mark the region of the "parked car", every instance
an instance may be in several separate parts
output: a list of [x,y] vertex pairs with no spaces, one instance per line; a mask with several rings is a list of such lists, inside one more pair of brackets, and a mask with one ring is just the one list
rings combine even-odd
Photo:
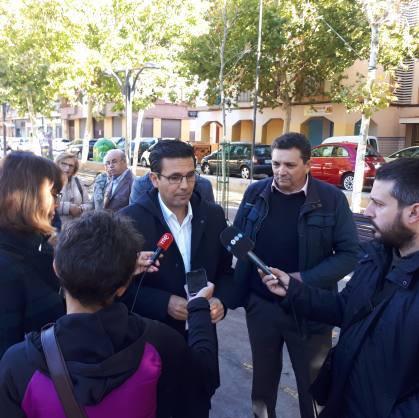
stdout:
[[[346,142],[340,142],[338,143],[322,144],[312,149],[311,160],[311,173],[314,177],[332,184],[343,187],[346,190],[352,191],[353,187],[354,173],[356,160],[357,144]],[[367,151],[365,159],[364,174],[364,185],[367,186],[371,185],[375,177],[376,171],[385,162],[384,158],[380,155],[371,147],[367,147]]]
[[[234,142],[229,145],[229,149],[227,152],[227,167],[229,175],[239,175],[244,179],[250,178],[251,154],[251,144],[246,142]],[[271,156],[271,149],[269,145],[261,144],[256,144],[253,160],[253,169],[255,175],[272,175]],[[201,171],[205,174],[221,173],[221,150],[218,150],[202,158],[201,163]]]
[[[322,144],[338,143],[343,142],[347,142],[357,144],[361,141],[362,138],[361,135],[357,135],[353,136],[334,136],[327,138],[322,141]],[[368,145],[378,152],[379,150],[379,146],[378,142],[377,137],[373,136],[368,136],[367,143]]]
[[53,141],[53,152],[58,154],[67,150],[71,142],[69,139],[63,138],[54,138]]
[[419,158],[419,146],[414,146],[406,148],[405,148],[398,151],[392,154],[385,158],[386,161],[391,161],[396,158],[403,158],[412,157]]
[[[132,152],[133,154],[136,143],[139,142],[139,150],[138,154],[139,162],[141,161],[141,157],[144,151],[145,151],[151,146],[158,142],[158,138],[152,137],[139,137],[141,138],[136,138],[132,140],[131,145],[131,154]],[[117,147],[122,150],[125,151],[125,138],[119,138],[116,142]]]
[[[76,155],[78,159],[80,159],[82,155],[83,141],[83,139],[79,139],[75,140],[69,145],[68,150],[69,152],[74,154]],[[93,157],[93,147],[96,142],[102,138],[97,138],[89,140],[88,160],[91,160]]]

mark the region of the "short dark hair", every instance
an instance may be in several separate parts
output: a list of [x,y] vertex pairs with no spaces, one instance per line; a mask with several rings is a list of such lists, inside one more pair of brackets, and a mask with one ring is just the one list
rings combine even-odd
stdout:
[[117,289],[128,284],[135,269],[138,252],[142,250],[143,238],[135,229],[129,218],[103,211],[87,212],[80,217],[66,224],[59,235],[55,251],[55,266],[61,286],[83,305],[104,305],[113,296]]
[[310,159],[311,155],[311,147],[310,143],[307,138],[303,134],[294,132],[290,132],[282,135],[274,140],[271,146],[271,151],[278,149],[287,149],[296,148],[300,151],[302,160],[305,164]]
[[161,173],[162,166],[161,162],[163,158],[173,159],[174,158],[192,158],[196,167],[196,161],[193,148],[192,146],[186,143],[179,140],[160,140],[153,148],[150,153],[150,163],[151,171],[157,173]]
[[394,185],[391,194],[398,202],[398,206],[402,208],[419,202],[419,158],[400,158],[383,165],[377,170],[375,179],[381,181],[393,181]]
[[53,184],[53,191],[58,194],[62,187],[61,170],[51,161],[47,159],[36,155],[31,152],[17,151],[11,153],[4,158],[1,164],[0,171],[0,227],[25,232],[49,234],[53,233],[54,229],[51,224],[48,212],[41,203],[44,198],[41,194],[41,186],[47,180]]

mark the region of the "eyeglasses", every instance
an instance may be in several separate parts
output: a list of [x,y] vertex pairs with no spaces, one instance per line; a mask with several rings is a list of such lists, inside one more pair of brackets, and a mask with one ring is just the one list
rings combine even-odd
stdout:
[[75,167],[75,165],[74,164],[70,164],[65,162],[60,162],[60,166],[66,167],[72,169],[76,168]]
[[121,160],[117,160],[105,161],[105,165],[108,166],[115,165],[121,162],[123,160],[119,159]]
[[175,174],[168,176],[158,173],[156,173],[158,177],[162,177],[168,180],[169,184],[181,184],[183,180],[184,177],[188,183],[191,183],[196,181],[197,176],[200,174],[195,171],[193,171],[183,176],[179,174]]

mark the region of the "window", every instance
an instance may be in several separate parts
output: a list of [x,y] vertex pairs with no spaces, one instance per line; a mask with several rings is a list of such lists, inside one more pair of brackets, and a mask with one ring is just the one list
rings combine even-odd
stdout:
[[269,146],[256,146],[255,149],[255,156],[260,157],[266,157],[270,158],[271,154],[271,150]]
[[333,148],[335,147],[331,146],[327,146],[323,147],[320,147],[313,150],[312,151],[312,157],[330,157],[332,156]]
[[333,155],[335,157],[348,157],[349,155],[348,151],[343,147],[339,146],[334,148]]

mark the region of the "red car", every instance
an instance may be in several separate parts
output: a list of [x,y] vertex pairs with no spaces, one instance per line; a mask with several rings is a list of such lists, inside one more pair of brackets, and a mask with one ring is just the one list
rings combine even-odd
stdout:
[[[357,147],[357,143],[340,142],[339,143],[325,144],[317,146],[312,149],[311,160],[311,174],[316,178],[341,187],[347,190],[351,191],[353,187],[353,183],[355,167]],[[380,155],[371,147],[367,147],[367,152],[365,157],[364,176],[364,186],[371,186],[374,179],[376,171],[385,162],[384,158]]]

